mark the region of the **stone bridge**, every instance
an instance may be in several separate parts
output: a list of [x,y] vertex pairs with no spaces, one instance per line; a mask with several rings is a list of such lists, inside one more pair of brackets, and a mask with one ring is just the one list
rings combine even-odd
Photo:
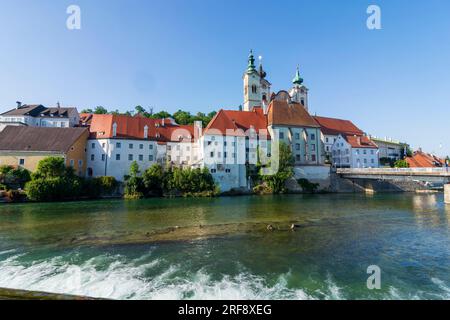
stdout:
[[408,183],[414,182],[425,185],[427,184],[444,185],[445,198],[445,202],[450,204],[450,168],[354,168],[350,169],[346,168],[344,169],[337,169],[336,172],[341,178],[352,180],[354,182],[359,180],[365,184],[374,185],[369,181],[388,182],[395,184]]

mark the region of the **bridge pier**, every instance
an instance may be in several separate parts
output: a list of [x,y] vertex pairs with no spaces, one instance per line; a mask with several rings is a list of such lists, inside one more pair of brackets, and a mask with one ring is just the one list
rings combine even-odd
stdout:
[[445,184],[444,187],[444,201],[446,204],[450,204],[450,184]]

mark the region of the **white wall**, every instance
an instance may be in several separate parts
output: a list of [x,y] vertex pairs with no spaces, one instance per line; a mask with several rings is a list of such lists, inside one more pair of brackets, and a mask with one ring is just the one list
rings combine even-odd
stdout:
[[[155,141],[132,140],[124,139],[99,139],[97,140],[88,140],[87,145],[87,170],[89,175],[89,168],[91,168],[94,177],[103,176],[113,176],[119,181],[123,181],[125,175],[128,175],[130,166],[133,161],[137,161],[141,170],[144,171],[157,162],[157,145]],[[134,148],[129,148],[131,143]],[[116,157],[120,154],[120,160]]]
[[373,148],[352,148],[350,144],[341,136],[339,136],[334,144],[332,148],[332,160],[333,166],[338,167],[361,168],[375,168],[379,167],[379,160],[377,150],[379,149]]

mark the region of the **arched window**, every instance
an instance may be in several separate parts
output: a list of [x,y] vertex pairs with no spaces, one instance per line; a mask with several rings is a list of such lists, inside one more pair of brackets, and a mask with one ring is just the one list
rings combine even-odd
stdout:
[[257,86],[256,85],[252,85],[252,93],[257,93]]

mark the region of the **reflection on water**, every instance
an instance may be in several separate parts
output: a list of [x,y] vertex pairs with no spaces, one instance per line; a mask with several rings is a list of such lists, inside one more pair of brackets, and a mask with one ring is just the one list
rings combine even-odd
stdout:
[[[344,194],[340,195],[309,195],[196,199],[153,199],[138,201],[98,201],[78,203],[13,205],[0,207],[0,287],[10,287],[124,299],[206,299],[342,299],[367,298],[408,299],[413,298],[450,299],[450,206],[443,205],[443,194],[385,194],[366,195]],[[366,287],[368,265],[378,265],[382,271],[382,291],[369,291]],[[301,227],[295,231],[288,230],[293,222]],[[266,230],[267,223],[277,228],[272,233]]]

